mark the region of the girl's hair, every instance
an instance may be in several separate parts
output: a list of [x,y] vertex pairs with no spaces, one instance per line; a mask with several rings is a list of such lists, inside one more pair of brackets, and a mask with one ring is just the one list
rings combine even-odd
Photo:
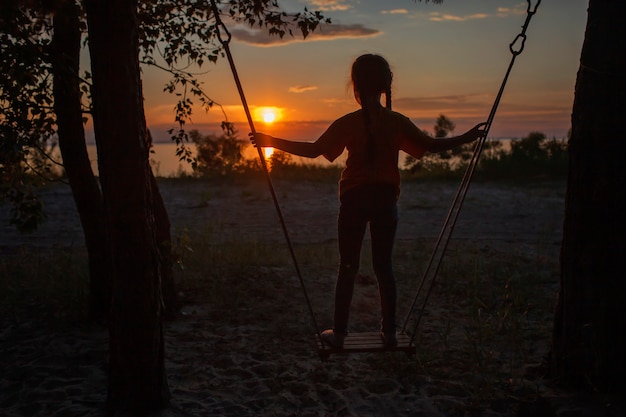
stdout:
[[366,54],[358,57],[354,62],[352,66],[351,76],[355,95],[363,107],[373,99],[377,99],[380,93],[385,93],[386,97],[386,107],[391,110],[391,87],[393,75],[388,63],[382,56],[373,54]]
[[374,136],[371,127],[370,113],[374,104],[378,104],[380,94],[384,93],[386,97],[386,108],[391,110],[391,87],[393,75],[388,63],[382,56],[371,54],[366,54],[358,57],[354,62],[352,66],[351,75],[355,97],[362,106],[366,127],[368,134],[368,154],[369,160],[373,163],[376,153]]

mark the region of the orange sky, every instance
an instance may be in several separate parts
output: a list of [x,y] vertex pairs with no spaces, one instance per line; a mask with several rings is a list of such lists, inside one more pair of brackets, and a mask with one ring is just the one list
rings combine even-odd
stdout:
[[[526,18],[527,1],[488,0],[448,1],[439,4],[403,0],[379,1],[373,0],[351,1],[318,0],[306,2],[291,0],[278,2],[285,10],[322,9],[333,21],[305,41],[295,38],[280,40],[250,29],[231,26],[231,48],[257,130],[292,139],[314,140],[334,119],[358,108],[349,86],[349,68],[354,58],[363,53],[379,53],[388,59],[394,73],[393,108],[407,115],[423,129],[431,131],[437,115],[444,114],[457,124],[456,134],[486,119],[511,57],[509,47]],[[491,137],[521,137],[536,129],[550,136],[565,137],[569,127],[575,80],[585,27],[587,0],[552,0],[542,2],[529,27],[524,52],[518,57],[490,133]],[[210,97],[221,104],[228,119],[235,123],[240,137],[246,137],[249,130],[227,60],[202,68],[201,79]],[[156,140],[167,140],[166,129],[174,127],[174,97],[162,91],[168,75],[152,69],[144,69],[144,91],[148,123]],[[198,107],[188,128],[219,134],[219,124],[225,117],[217,107],[206,113]],[[261,107],[276,107],[276,120],[272,125],[262,122]]]

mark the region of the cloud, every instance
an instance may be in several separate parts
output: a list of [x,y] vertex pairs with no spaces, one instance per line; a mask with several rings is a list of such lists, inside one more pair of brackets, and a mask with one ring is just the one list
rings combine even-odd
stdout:
[[499,7],[498,6],[496,15],[499,17],[506,17],[510,15],[522,15],[527,13],[527,8],[528,8],[527,4],[523,3],[520,3],[512,8],[506,7]]
[[390,10],[384,10],[380,12],[383,14],[392,14],[390,15],[399,14],[408,14],[408,10],[406,9],[394,9]]
[[332,38],[356,38],[371,37],[380,35],[382,32],[376,29],[368,28],[361,24],[332,24],[319,31],[312,33],[310,36],[315,39]]
[[489,15],[484,13],[476,13],[474,14],[461,16],[448,14],[437,12],[433,12],[429,14],[429,20],[438,22],[445,21],[452,21],[459,22],[479,19],[483,19],[489,17]]
[[289,92],[292,93],[303,93],[309,91],[317,90],[319,86],[309,85],[304,85],[300,86],[295,86],[289,87]]
[[490,109],[493,97],[487,94],[469,94],[465,95],[456,95],[421,97],[399,97],[393,100],[394,108],[410,117],[416,117],[420,119],[434,120],[440,114],[444,114],[454,120],[457,119],[470,118],[478,121],[486,118]]
[[345,11],[353,7],[344,3],[340,0],[314,0],[310,2],[319,10],[322,11]]
[[428,18],[430,21],[441,22],[461,22],[473,20],[484,19],[491,17],[505,18],[512,15],[523,15],[527,13],[527,3],[520,3],[512,7],[497,7],[495,13],[477,13],[466,15],[456,15],[437,12],[428,13]]
[[394,99],[394,104],[401,106],[404,108],[417,110],[419,109],[441,107],[447,107],[455,105],[461,105],[465,106],[469,103],[474,104],[480,103],[482,105],[489,96],[485,94],[469,94],[467,95],[454,95],[425,97],[406,97]]
[[[494,97],[490,94],[469,94],[465,95],[456,95],[421,97],[398,97],[393,101],[394,108],[412,119],[422,128],[428,128],[434,124],[438,115],[444,114],[457,124],[457,131],[462,132],[477,123],[486,120],[493,104]],[[562,137],[567,131],[571,107],[566,105],[555,105],[554,103],[526,104],[513,101],[505,101],[500,104],[494,122],[495,130],[492,129],[491,134],[498,137],[520,137],[532,130],[539,130],[550,136]]]
[[[333,24],[331,25],[326,25],[309,34],[306,40],[331,40],[345,38],[364,38],[377,36],[383,33],[376,29],[368,28],[361,24]],[[282,38],[275,35],[271,35],[263,30],[252,30],[240,28],[231,30],[231,35],[239,41],[259,46],[269,47],[274,46],[280,46],[295,42],[300,42],[303,40],[301,36],[296,35],[292,36],[287,35]]]

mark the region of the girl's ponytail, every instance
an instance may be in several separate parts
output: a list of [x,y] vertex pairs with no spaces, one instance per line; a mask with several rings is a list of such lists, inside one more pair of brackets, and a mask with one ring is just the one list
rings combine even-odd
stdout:
[[357,58],[353,64],[352,69],[352,79],[355,97],[362,106],[365,126],[367,131],[367,148],[368,158],[373,166],[376,155],[376,144],[374,135],[371,128],[371,114],[375,109],[374,104],[379,100],[380,94],[385,93],[386,99],[386,108],[391,110],[391,86],[393,76],[388,63],[382,56],[370,54],[365,54]]

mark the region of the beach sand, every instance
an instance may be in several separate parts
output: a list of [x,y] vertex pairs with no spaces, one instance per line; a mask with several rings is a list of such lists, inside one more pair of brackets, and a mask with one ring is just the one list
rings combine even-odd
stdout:
[[[220,303],[210,289],[180,294],[184,304],[178,319],[165,323],[166,364],[173,405],[158,416],[425,416],[581,416],[606,415],[607,404],[559,392],[537,380],[514,382],[498,376],[491,378],[477,370],[455,366],[455,355],[467,349],[444,349],[434,358],[424,358],[420,352],[412,358],[401,353],[334,355],[326,362],[317,355],[308,315],[292,264],[245,267],[239,276],[220,277],[242,292]],[[0,417],[26,416],[103,416],[106,397],[107,330],[74,320],[55,320],[31,313],[26,321],[17,316],[0,319]],[[557,263],[563,216],[564,182],[522,185],[478,183],[471,186],[451,242],[453,255],[469,248],[490,257],[519,251],[552,266]],[[267,186],[263,181],[238,181],[232,182],[160,180],[160,188],[167,205],[174,235],[203,236],[217,246],[244,239],[268,247],[270,251],[285,251],[285,242]],[[331,254],[335,240],[337,204],[336,184],[279,180],[273,182],[294,247],[327,243]],[[7,207],[0,207],[0,255],[17,257],[24,248],[36,253],[61,249],[81,251],[83,246],[81,230],[68,186],[56,185],[44,189],[43,196],[48,218],[36,234],[21,235],[7,225]],[[437,236],[457,185],[445,182],[409,182],[404,185],[400,202],[400,223],[397,249],[403,254],[412,249],[415,241],[432,242]],[[303,269],[322,327],[329,324],[335,271],[332,262],[317,266],[314,261],[305,260]],[[376,330],[377,316],[376,283],[366,272],[359,279],[353,308],[356,331]],[[438,344],[433,335],[442,329],[438,317],[451,314],[443,311],[434,298],[432,309],[425,313],[424,343]],[[541,339],[526,362],[540,362],[548,347]],[[450,363],[449,372],[428,372],[427,362]],[[504,386],[502,395],[482,392],[478,386]],[[554,292],[558,282],[553,275],[548,289]],[[408,275],[401,263],[396,266],[400,275]]]

